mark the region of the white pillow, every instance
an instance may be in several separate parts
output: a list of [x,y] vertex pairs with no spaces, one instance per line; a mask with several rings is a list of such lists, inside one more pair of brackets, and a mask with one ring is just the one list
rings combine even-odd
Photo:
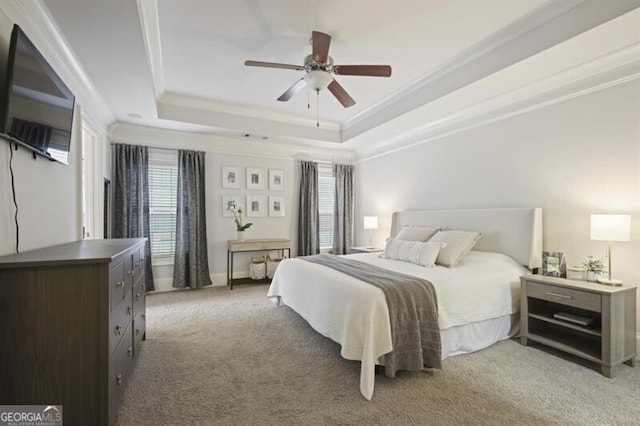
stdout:
[[480,238],[482,234],[474,231],[452,231],[438,231],[434,236],[430,238],[428,242],[441,243],[446,243],[446,247],[440,250],[435,264],[450,267],[456,266],[475,245]]
[[447,245],[443,243],[437,243],[413,241],[405,241],[392,238],[388,238],[385,246],[384,257],[387,259],[401,260],[428,267],[434,266],[438,254],[442,247]]
[[404,226],[400,231],[395,238],[399,240],[412,241],[426,241],[436,233],[440,228],[435,227]]

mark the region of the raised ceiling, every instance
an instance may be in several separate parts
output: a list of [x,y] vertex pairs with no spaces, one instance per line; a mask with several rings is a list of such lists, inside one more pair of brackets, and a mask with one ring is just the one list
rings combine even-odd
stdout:
[[[247,133],[275,141],[333,147],[354,141],[444,97],[639,6],[637,1],[615,2],[616,8],[591,0],[384,1],[334,1],[200,0],[162,1],[44,0],[45,10],[118,122],[236,137]],[[244,67],[243,62],[248,59],[301,65],[311,50],[309,39],[313,29],[332,35],[330,53],[336,64],[389,64],[394,68],[391,78],[336,76],[357,104],[345,110],[328,91],[321,92],[316,104],[315,94],[302,91],[287,103],[275,100],[303,74],[299,71]],[[539,70],[528,77],[531,81],[558,70]],[[512,81],[504,81],[505,90],[511,87]],[[321,126],[316,128],[316,114]]]

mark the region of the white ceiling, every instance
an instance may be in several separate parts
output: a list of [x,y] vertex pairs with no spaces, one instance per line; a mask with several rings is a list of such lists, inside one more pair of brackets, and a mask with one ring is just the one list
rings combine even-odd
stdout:
[[[45,9],[91,81],[119,122],[237,137],[246,133],[276,141],[333,146],[345,143],[474,82],[632,9],[638,4],[610,12],[585,0],[463,0],[400,0],[287,1],[269,0],[195,0],[167,1],[43,0]],[[394,71],[390,78],[339,76],[335,77],[355,100],[357,105],[345,110],[327,90],[320,92],[317,111],[314,92],[311,96],[311,109],[307,109],[308,96],[304,89],[288,102],[279,102],[275,99],[302,76],[302,71],[247,67],[242,64],[248,59],[301,65],[311,50],[309,39],[313,29],[332,35],[330,53],[336,64],[390,64]],[[321,126],[316,129],[316,112]],[[539,36],[526,38],[537,30]]]

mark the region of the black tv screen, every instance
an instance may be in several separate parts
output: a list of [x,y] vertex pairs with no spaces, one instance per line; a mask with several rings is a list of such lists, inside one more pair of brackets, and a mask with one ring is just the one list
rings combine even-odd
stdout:
[[68,165],[75,100],[73,94],[24,33],[18,25],[14,25],[11,37],[9,55],[7,63],[5,91],[0,118],[1,130],[4,134],[26,146],[41,155]]

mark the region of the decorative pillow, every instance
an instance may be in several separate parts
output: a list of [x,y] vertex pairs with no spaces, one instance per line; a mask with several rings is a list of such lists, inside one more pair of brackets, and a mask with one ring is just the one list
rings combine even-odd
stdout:
[[438,231],[434,236],[430,238],[428,242],[441,243],[446,243],[446,247],[440,250],[435,264],[450,267],[456,266],[475,245],[480,238],[482,234],[474,231],[452,231]]
[[388,238],[385,246],[384,257],[387,259],[392,259],[410,262],[419,265],[427,267],[434,266],[438,254],[442,247],[447,245],[444,243],[437,243],[413,241],[405,241],[392,238]]
[[410,241],[426,241],[434,235],[440,228],[434,227],[404,226],[395,238],[399,240]]

